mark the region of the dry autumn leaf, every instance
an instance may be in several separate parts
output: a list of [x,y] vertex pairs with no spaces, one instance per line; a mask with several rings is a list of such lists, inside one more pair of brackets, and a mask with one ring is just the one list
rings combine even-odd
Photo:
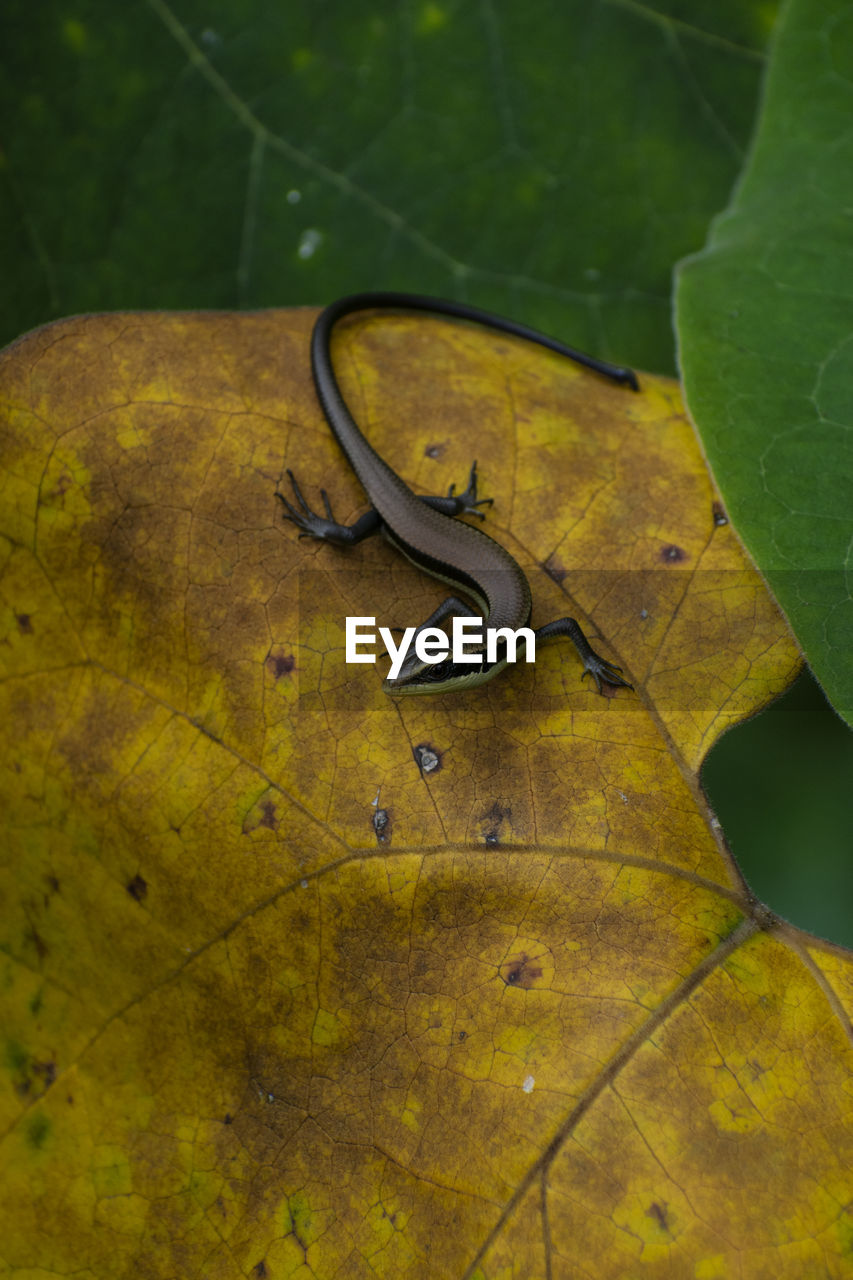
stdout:
[[525,344],[423,317],[359,317],[342,324],[335,348],[347,394],[378,450],[421,492],[442,492],[479,458],[482,492],[496,498],[486,526],[530,571],[536,623],[577,612],[602,652],[623,665],[638,690],[599,698],[566,644],[464,695],[391,701],[380,692],[379,668],[343,666],[343,616],[375,614],[385,626],[420,620],[443,594],[377,538],[348,554],[296,537],[273,497],[289,465],[313,499],[324,484],[340,520],[352,520],[364,501],[315,404],[308,367],[309,311],[244,315],[112,315],[69,320],[34,333],[5,352],[2,369],[5,792],[3,1022],[6,1057],[0,1210],[0,1274],[17,1277],[445,1277],[493,1280],[851,1276],[850,956],[776,921],[748,896],[703,802],[696,771],[712,740],[788,684],[799,662],[785,629],[721,514],[673,384],[648,377],[636,397]]

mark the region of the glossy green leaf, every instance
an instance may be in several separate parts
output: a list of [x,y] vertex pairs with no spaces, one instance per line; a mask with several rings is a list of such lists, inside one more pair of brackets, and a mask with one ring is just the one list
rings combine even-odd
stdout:
[[853,558],[853,7],[842,0],[793,0],[780,22],[759,130],[751,160],[730,208],[716,223],[706,249],[681,266],[678,296],[679,333],[687,399],[731,515],[782,605],[812,667],[839,712],[853,724],[853,600],[849,589]]
[[671,371],[670,279],[672,261],[702,244],[709,217],[724,204],[748,142],[775,2],[671,0],[657,8],[570,0],[474,5],[452,0],[241,1],[149,0],[118,6],[108,0],[5,1],[2,14],[0,100],[5,120],[0,240],[6,245],[0,340],[58,315],[107,309],[283,306],[320,303],[360,287],[395,287],[463,297],[555,332],[578,345],[652,370]]

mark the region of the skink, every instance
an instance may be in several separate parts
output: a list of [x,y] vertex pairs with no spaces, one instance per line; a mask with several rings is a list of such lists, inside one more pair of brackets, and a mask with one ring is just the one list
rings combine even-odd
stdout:
[[[346,548],[379,531],[418,568],[443,581],[474,603],[489,627],[518,630],[529,623],[532,600],[529,586],[522,568],[502,546],[474,526],[457,522],[453,517],[469,513],[484,518],[478,508],[493,500],[477,498],[476,461],[472,466],[466,491],[456,496],[452,485],[446,497],[418,497],[369,444],[354,420],[342,396],[332,365],[330,344],[333,328],[342,317],[357,311],[385,309],[422,311],[472,322],[525,339],[559,353],[601,375],[637,391],[637,376],[629,369],[598,360],[526,326],[462,303],[406,293],[372,292],[348,296],[328,306],[316,321],[311,340],[312,373],[319,400],[332,431],[371,501],[372,508],[350,527],[336,523],[325,489],[321,491],[326,517],[311,511],[292,472],[288,470],[294,501],[277,492],[287,516],[300,530],[300,536],[311,536]],[[475,663],[458,664],[449,659],[427,664],[411,654],[394,680],[387,679],[382,687],[390,694],[436,693],[469,688],[492,678],[507,664],[506,647],[498,648],[495,661],[487,661],[485,647]],[[602,684],[632,688],[616,665],[594,652],[575,619],[566,616],[535,630],[536,641],[562,635],[571,640],[583,663],[583,675],[592,674],[600,694]],[[470,616],[470,606],[453,594],[417,630],[437,626],[450,615]]]

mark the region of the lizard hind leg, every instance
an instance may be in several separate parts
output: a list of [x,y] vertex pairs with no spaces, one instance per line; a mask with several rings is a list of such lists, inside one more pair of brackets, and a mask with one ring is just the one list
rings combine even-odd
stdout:
[[552,621],[536,630],[535,635],[537,640],[544,640],[557,636],[566,636],[574,645],[582,661],[584,669],[582,679],[591,674],[595,681],[598,692],[602,693],[602,681],[612,686],[634,688],[622,675],[622,668],[597,654],[590,645],[582,629],[575,619],[567,617]]

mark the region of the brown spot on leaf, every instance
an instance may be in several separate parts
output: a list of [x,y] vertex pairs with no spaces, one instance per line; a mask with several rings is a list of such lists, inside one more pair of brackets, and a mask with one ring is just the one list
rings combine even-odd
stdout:
[[259,1278],[257,1280],[264,1280],[268,1275],[267,1267],[264,1260],[260,1260],[252,1270],[252,1275]]
[[267,791],[250,809],[243,820],[242,829],[243,834],[247,835],[260,828],[264,828],[274,831],[278,829],[280,824],[280,818],[278,814],[277,803]]
[[661,549],[660,558],[664,563],[679,563],[687,559],[687,554],[685,550],[675,544],[668,544]]
[[20,633],[28,635],[33,633],[33,629],[30,614],[22,613],[15,616],[18,627]]
[[441,753],[428,743],[422,743],[413,748],[413,755],[422,775],[431,773],[441,769]]
[[284,676],[290,675],[295,668],[295,659],[293,655],[279,650],[277,651],[271,651],[267,657],[266,664],[267,669],[276,680]]
[[426,446],[424,452],[425,456],[431,459],[438,459],[443,456],[446,450],[446,444],[431,444]]
[[277,829],[278,823],[276,816],[276,805],[271,799],[267,799],[260,806],[262,816],[258,822],[258,826],[263,826],[273,830]]
[[543,977],[543,970],[539,961],[535,958],[523,953],[507,960],[500,968],[500,975],[506,985],[529,989],[534,986],[535,982]]
[[11,1044],[7,1049],[7,1056],[14,1071],[13,1087],[18,1096],[32,1100],[43,1096],[56,1080],[58,1071],[55,1059],[51,1058],[40,1061],[30,1057],[17,1044]]
[[56,1063],[52,1058],[43,1062],[32,1061],[32,1071],[41,1077],[46,1091],[54,1083],[57,1073],[57,1068]]
[[600,696],[610,699],[616,697],[619,686],[609,684],[608,682],[603,680],[601,686]]
[[378,842],[384,844],[390,842],[392,831],[392,826],[390,814],[386,809],[377,808],[372,818],[372,826]]
[[[53,489],[46,494],[47,500],[54,500],[63,497],[65,493],[71,486],[73,482],[70,474],[64,471],[59,476]],[[41,496],[39,499],[39,505],[48,505]]]
[[666,1213],[666,1205],[661,1205],[654,1201],[646,1212],[646,1216],[655,1220],[661,1228],[669,1234],[671,1234]]
[[60,892],[60,883],[57,877],[53,873],[48,873],[43,877],[47,887],[43,894],[44,907],[48,906],[53,896]]
[[503,805],[494,800],[489,807],[483,814],[480,820],[482,838],[487,845],[494,846],[500,844],[501,829],[502,825],[511,818],[511,806],[507,804]]
[[41,936],[36,929],[31,927],[26,934],[28,940],[34,947],[40,961],[44,959],[49,953],[49,948]]
[[147,883],[143,877],[137,873],[128,883],[126,887],[128,892],[137,902],[141,902],[147,894]]

